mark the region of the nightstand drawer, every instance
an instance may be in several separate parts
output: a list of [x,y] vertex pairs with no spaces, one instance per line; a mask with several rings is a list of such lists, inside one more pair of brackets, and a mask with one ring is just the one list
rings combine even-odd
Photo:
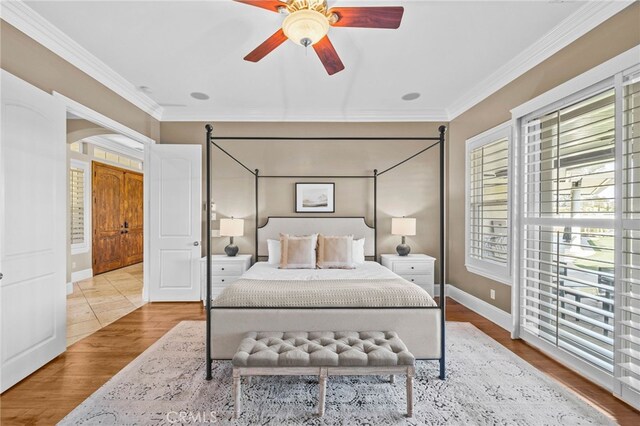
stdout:
[[225,287],[238,280],[240,276],[212,276],[211,281],[212,287]]
[[212,275],[234,275],[238,276],[242,274],[245,270],[244,265],[237,263],[219,263],[215,262],[217,263],[211,265]]
[[425,286],[431,283],[430,276],[424,275],[401,275],[401,277],[408,281],[418,285],[421,286]]
[[400,275],[407,274],[414,274],[418,275],[431,273],[432,267],[431,269],[430,265],[424,262],[394,262],[392,271]]

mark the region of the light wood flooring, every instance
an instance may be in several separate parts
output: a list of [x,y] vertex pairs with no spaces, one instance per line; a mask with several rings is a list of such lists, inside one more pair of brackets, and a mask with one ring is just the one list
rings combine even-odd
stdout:
[[[153,343],[182,320],[205,320],[205,312],[201,303],[148,303],[71,346],[66,352],[0,396],[1,412],[0,422],[3,426],[39,424],[46,425],[55,424]],[[615,418],[622,425],[640,425],[640,413],[616,398],[609,392],[597,386],[556,362],[520,340],[511,340],[509,333],[493,323],[452,300],[447,301],[447,320],[470,322],[502,345]]]
[[115,321],[138,308],[144,304],[142,297],[143,264],[140,263],[92,277],[73,284],[73,293],[67,296],[67,347]]

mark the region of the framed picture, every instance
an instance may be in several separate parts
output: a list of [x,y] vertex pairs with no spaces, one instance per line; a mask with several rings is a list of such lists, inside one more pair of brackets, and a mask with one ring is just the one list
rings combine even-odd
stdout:
[[295,213],[335,213],[335,183],[295,183]]

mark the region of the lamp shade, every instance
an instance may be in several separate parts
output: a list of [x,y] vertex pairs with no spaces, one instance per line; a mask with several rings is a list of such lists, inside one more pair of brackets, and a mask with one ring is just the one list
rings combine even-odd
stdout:
[[283,22],[282,27],[284,34],[292,41],[297,44],[306,46],[302,40],[307,40],[313,45],[322,39],[328,32],[330,26],[327,17],[321,13],[314,10],[302,9],[294,12],[287,16]]
[[227,236],[229,237],[242,236],[244,231],[244,219],[227,218],[220,220],[220,236]]
[[416,218],[407,218],[403,217],[401,218],[392,218],[392,226],[391,232],[393,235],[408,236],[412,236],[416,235]]

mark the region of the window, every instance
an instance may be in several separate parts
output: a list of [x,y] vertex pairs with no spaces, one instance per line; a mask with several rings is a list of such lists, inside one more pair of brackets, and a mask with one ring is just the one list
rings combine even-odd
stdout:
[[637,400],[640,395],[640,70],[625,77],[623,85],[622,120],[622,172],[623,178],[622,199],[622,249],[620,255],[619,288],[618,327],[616,332],[619,337],[616,355],[616,377],[621,383],[620,393],[625,400]]
[[518,126],[517,162],[515,194],[517,217],[517,257],[515,296],[516,334],[582,373],[635,407],[639,407],[640,395],[640,65],[637,60],[640,48],[635,48],[513,110]]
[[69,145],[71,151],[80,153],[84,153],[84,143],[82,142],[74,142]]
[[466,201],[466,266],[469,271],[511,285],[510,262],[509,258],[511,237],[510,228],[509,178],[510,174],[509,168],[511,129],[510,123],[506,123],[468,140],[466,148]]
[[142,170],[143,168],[143,164],[141,161],[132,159],[118,154],[95,147],[93,150],[93,157],[97,158],[128,167],[135,169]]
[[87,252],[89,247],[88,217],[89,207],[89,192],[88,187],[89,171],[89,167],[87,163],[72,159],[70,168],[69,179],[70,219],[70,236],[71,250],[72,254]]
[[524,210],[522,282],[524,287],[523,324],[528,331],[609,373],[613,373],[614,293],[615,133],[615,90],[606,89],[579,101],[571,101],[564,107],[527,118],[524,125]]
[[103,150],[98,148],[94,148],[93,153],[93,157],[101,159],[106,160],[107,157],[106,156],[107,153]]

